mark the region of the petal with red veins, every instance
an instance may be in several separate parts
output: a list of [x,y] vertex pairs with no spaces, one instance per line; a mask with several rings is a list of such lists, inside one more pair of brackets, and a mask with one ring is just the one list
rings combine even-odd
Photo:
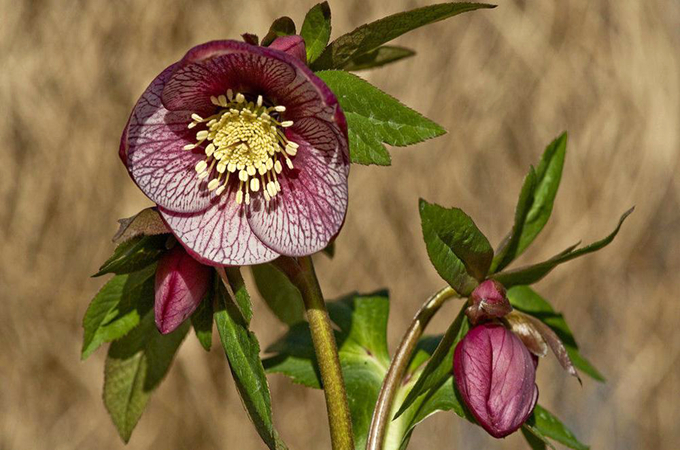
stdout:
[[229,195],[223,195],[219,202],[215,201],[207,210],[193,214],[176,213],[159,207],[162,217],[174,234],[194,258],[207,265],[220,265],[235,266],[265,263],[277,258],[279,254],[263,244],[250,229],[245,214],[246,209],[236,204],[232,190]]
[[314,146],[291,132],[287,134],[291,140],[299,144],[297,155],[292,159],[295,167],[292,171],[286,168],[280,177],[281,192],[267,203],[260,196],[252,203],[248,220],[253,231],[265,245],[282,254],[290,256],[303,256],[322,250],[337,233],[343,224],[348,200],[348,191],[347,180],[349,165],[343,153],[337,147],[343,145],[343,136],[334,125],[315,119],[308,118],[300,126],[308,138],[313,138]]
[[190,256],[181,246],[177,246],[163,256],[158,264],[155,279],[155,301],[154,308],[156,325],[161,333],[166,334],[172,332],[184,322],[198,307],[209,286],[211,269],[201,264]]
[[[150,85],[136,104],[124,133],[127,144],[127,167],[133,179],[144,193],[153,201],[164,208],[177,212],[195,212],[205,209],[209,204],[211,195],[208,190],[203,188],[204,181],[199,180],[194,169],[197,162],[206,158],[201,153],[183,150],[184,145],[195,142],[195,134],[186,127],[191,121],[190,112],[184,111],[170,112],[162,106],[160,96],[162,91],[173,70],[173,65],[162,72]],[[121,152],[126,148],[121,144]]]

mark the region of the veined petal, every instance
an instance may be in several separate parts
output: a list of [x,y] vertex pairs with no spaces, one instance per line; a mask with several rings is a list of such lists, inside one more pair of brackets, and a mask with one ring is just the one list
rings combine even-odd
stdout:
[[190,111],[169,111],[163,107],[160,96],[167,81],[174,70],[174,66],[169,66],[149,86],[136,104],[123,135],[126,145],[121,144],[120,154],[126,153],[127,168],[133,179],[144,193],[154,202],[169,210],[186,213],[204,210],[209,204],[211,196],[207,189],[200,188],[202,181],[198,179],[193,168],[205,156],[182,149],[195,141],[193,134],[186,126],[191,122]]
[[163,256],[158,264],[155,280],[155,303],[154,307],[156,324],[160,332],[164,334],[172,332],[193,313],[200,303],[209,286],[211,269],[201,264],[189,255],[182,246],[178,245]]
[[221,265],[234,266],[258,264],[268,262],[276,258],[280,255],[262,243],[251,230],[245,215],[246,209],[235,203],[233,195],[224,194],[219,201],[214,201],[207,210],[192,214],[174,212],[163,208],[158,208],[161,215],[173,233],[192,256],[199,261],[205,264],[214,266]]
[[337,126],[312,118],[302,120],[298,127],[312,143],[304,140],[292,131],[288,133],[289,139],[301,145],[294,160],[294,170],[286,169],[280,178],[281,192],[268,203],[259,198],[251,205],[249,219],[250,227],[263,243],[277,252],[290,256],[303,256],[322,250],[338,232],[343,224],[348,202],[348,188],[347,181],[349,162],[340,148],[347,144]]

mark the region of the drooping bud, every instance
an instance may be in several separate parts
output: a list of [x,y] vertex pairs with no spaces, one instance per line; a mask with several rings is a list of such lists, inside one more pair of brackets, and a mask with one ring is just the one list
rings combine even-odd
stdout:
[[520,428],[532,411],[538,398],[538,390],[535,384],[535,366],[532,356],[520,339],[502,325],[495,323],[487,323],[472,328],[461,342],[456,347],[454,355],[454,370],[455,382],[464,402],[477,421],[488,433],[497,438],[505,437]]
[[188,254],[181,245],[177,245],[159,260],[155,278],[155,303],[154,308],[156,325],[159,331],[164,334],[172,332],[195,311],[206,292],[209,286],[211,271],[210,267],[202,265]]
[[489,279],[484,281],[477,286],[469,297],[470,306],[466,309],[466,314],[473,325],[475,325],[485,320],[500,318],[511,312],[513,308],[509,302],[506,295],[506,291],[503,285],[497,281]]
[[306,48],[304,39],[298,35],[290,35],[276,38],[269,46],[270,48],[278,50],[300,59],[304,63],[306,63]]

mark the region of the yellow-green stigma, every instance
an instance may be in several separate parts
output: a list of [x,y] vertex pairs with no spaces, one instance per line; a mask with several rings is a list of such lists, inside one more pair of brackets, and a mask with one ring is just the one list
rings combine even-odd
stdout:
[[285,106],[264,106],[262,95],[258,96],[256,101],[247,101],[246,97],[229,89],[225,95],[211,96],[211,102],[220,108],[216,114],[206,118],[192,113],[192,121],[187,127],[191,129],[200,124],[205,124],[206,128],[196,133],[196,143],[185,145],[184,150],[193,150],[207,141],[205,148],[206,158],[198,163],[195,168],[199,179],[209,178],[207,188],[219,196],[227,189],[231,174],[238,178],[238,189],[234,200],[239,204],[250,204],[252,194],[261,190],[266,201],[276,196],[282,189],[277,177],[283,170],[282,159],[291,170],[293,166],[291,158],[297,154],[298,144],[288,140],[281,129],[294,125],[292,121],[280,121],[273,117],[285,111]]

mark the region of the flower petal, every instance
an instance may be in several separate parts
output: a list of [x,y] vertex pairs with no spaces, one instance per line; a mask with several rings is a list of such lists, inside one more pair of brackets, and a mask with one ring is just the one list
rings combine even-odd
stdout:
[[163,107],[160,96],[167,81],[174,70],[174,66],[169,66],[149,86],[136,104],[123,135],[127,145],[121,144],[120,154],[126,153],[127,168],[133,179],[144,193],[154,202],[167,209],[177,212],[193,212],[202,210],[209,206],[211,193],[202,187],[203,182],[197,178],[194,167],[198,161],[204,159],[204,154],[183,150],[184,145],[195,142],[193,132],[186,127],[191,121],[190,112],[184,111],[171,112]]
[[260,241],[251,230],[245,216],[245,208],[240,207],[234,200],[233,191],[228,195],[222,195],[219,202],[215,201],[207,210],[193,214],[176,213],[163,208],[158,208],[161,215],[173,233],[195,259],[205,264],[214,266],[219,265],[236,266],[258,264],[268,262],[280,256]]
[[297,155],[293,158],[294,170],[285,169],[280,179],[282,191],[267,204],[259,195],[251,205],[249,220],[250,226],[253,231],[265,245],[282,254],[290,256],[303,256],[322,250],[339,231],[343,223],[347,207],[348,197],[347,178],[350,164],[342,150],[346,145],[346,140],[336,125],[308,117],[297,126],[311,142],[306,141],[292,131],[287,134],[290,140],[299,144]]
[[182,247],[178,245],[162,257],[158,264],[155,280],[155,301],[154,308],[156,325],[161,333],[166,334],[172,332],[193,313],[200,303],[209,286],[211,269],[201,264],[191,257]]
[[282,52],[235,41],[214,41],[192,48],[182,60],[165,87],[162,94],[163,104],[170,110],[189,110],[205,115],[212,114],[215,108],[209,97],[225,94],[228,88],[240,92],[260,93],[272,101],[279,101],[283,94],[291,91],[289,86],[296,79],[296,71],[290,61],[295,59]]

